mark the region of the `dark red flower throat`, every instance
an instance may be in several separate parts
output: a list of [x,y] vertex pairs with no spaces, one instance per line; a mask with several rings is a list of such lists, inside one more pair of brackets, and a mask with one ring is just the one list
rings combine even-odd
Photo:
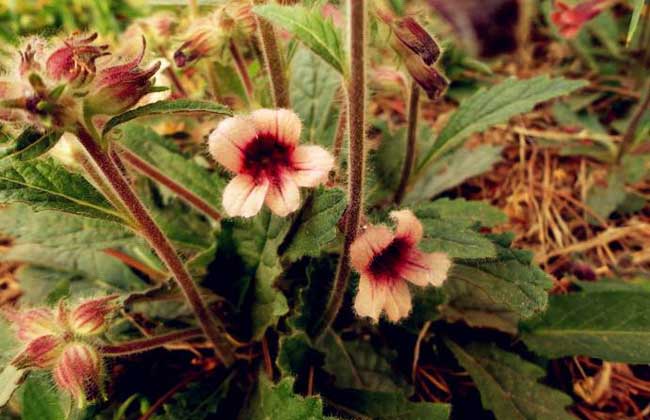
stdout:
[[286,144],[278,140],[275,136],[268,134],[259,134],[257,138],[247,144],[243,150],[244,158],[244,166],[243,171],[256,179],[267,177],[274,185],[280,183],[280,177],[283,172],[289,168],[292,164],[291,156],[295,146]]
[[379,253],[374,256],[370,263],[368,269],[375,279],[378,281],[387,283],[396,281],[401,279],[402,269],[407,265],[407,258],[413,247],[413,244],[405,238],[397,237],[385,248]]

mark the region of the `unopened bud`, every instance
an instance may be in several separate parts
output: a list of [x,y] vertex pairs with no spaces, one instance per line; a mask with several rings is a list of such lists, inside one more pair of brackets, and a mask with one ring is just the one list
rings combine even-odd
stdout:
[[88,402],[98,399],[102,393],[103,387],[103,368],[102,361],[98,353],[94,348],[87,344],[75,342],[67,345],[58,359],[53,370],[53,376],[56,384],[59,389],[71,395],[78,403],[81,408]]
[[53,335],[43,335],[29,342],[24,350],[15,357],[11,364],[20,369],[34,368],[45,369],[53,367],[55,363],[62,351],[64,342],[60,337]]
[[151,79],[160,66],[160,62],[155,63],[147,69],[141,69],[139,65],[143,59],[145,47],[143,37],[143,47],[141,53],[134,59],[128,63],[114,66],[101,70],[91,85],[90,92],[86,98],[85,103],[87,110],[94,114],[114,115],[124,112],[133,106],[145,95],[155,90]]
[[70,328],[74,334],[88,336],[100,334],[107,329],[110,316],[116,309],[115,301],[118,297],[113,295],[107,297],[89,300],[80,304],[73,309],[69,317],[69,322]]
[[16,333],[17,338],[23,342],[29,342],[39,337],[47,335],[58,334],[61,330],[54,314],[49,308],[34,308],[21,313],[13,310],[4,312],[6,318],[13,323]]

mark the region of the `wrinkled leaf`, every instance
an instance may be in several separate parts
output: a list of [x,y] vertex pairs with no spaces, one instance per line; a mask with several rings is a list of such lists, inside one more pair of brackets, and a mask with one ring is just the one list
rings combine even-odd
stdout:
[[524,342],[532,351],[549,358],[557,358],[565,356],[580,355],[595,357],[614,362],[637,363],[650,363],[650,349],[647,344],[650,339],[650,308],[648,304],[650,293],[636,286],[627,286],[623,284],[616,289],[597,292],[585,292],[551,296],[548,309],[544,314],[523,323],[520,328]]
[[10,146],[0,149],[0,166],[9,159],[14,159],[22,161],[30,160],[38,157],[50,150],[58,141],[63,133],[54,131],[43,133],[33,127],[29,127],[22,132]]
[[294,393],[293,388],[294,379],[290,378],[283,379],[276,385],[269,381],[262,372],[259,377],[257,389],[245,412],[240,418],[255,420],[281,419],[286,420],[319,420],[324,418],[322,413],[323,407],[322,401],[317,397],[303,397]]
[[64,420],[66,417],[57,390],[46,376],[32,374],[25,382],[21,389],[22,393],[22,420]]
[[498,420],[570,420],[575,419],[564,408],[572,403],[572,399],[568,395],[538,382],[545,375],[545,371],[538,366],[524,360],[515,354],[504,351],[498,348],[493,344],[473,344],[465,348],[447,339],[446,344],[452,351],[458,361],[468,372],[480,391],[483,407],[492,411]]

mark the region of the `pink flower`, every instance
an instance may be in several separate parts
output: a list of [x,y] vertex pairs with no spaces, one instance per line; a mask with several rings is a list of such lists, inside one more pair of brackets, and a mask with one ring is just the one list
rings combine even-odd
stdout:
[[108,318],[116,309],[115,301],[117,298],[116,294],[101,298],[93,299],[83,302],[73,309],[68,319],[72,332],[78,335],[88,336],[100,334],[106,330],[108,326]]
[[551,14],[551,20],[557,27],[561,35],[567,38],[572,38],[576,36],[582,28],[584,24],[598,15],[603,10],[599,7],[603,0],[591,0],[576,5],[572,7],[561,1],[556,1],[554,5],[555,9]]
[[407,281],[419,286],[435,285],[440,286],[445,280],[452,261],[443,253],[425,253],[416,248],[423,235],[423,228],[421,224],[410,210],[391,211],[390,217],[395,220],[397,225],[394,233],[384,225],[372,225],[353,242],[351,249],[351,264],[360,274],[359,289],[354,303],[355,309],[359,315],[371,317],[375,322],[379,319],[381,312],[385,311],[389,320],[395,322],[408,315],[412,307],[410,294]]
[[292,111],[285,109],[260,109],[247,116],[238,116],[223,120],[209,136],[209,151],[218,162],[236,175],[226,187],[223,197],[223,207],[230,216],[250,217],[257,214],[264,203],[277,215],[286,216],[300,207],[300,196],[299,187],[314,187],[326,181],[335,159],[327,150],[315,145],[299,146],[301,123],[298,116]]
[[109,54],[107,51],[108,45],[95,46],[93,43],[97,37],[97,32],[87,37],[83,38],[74,35],[64,41],[64,46],[54,51],[47,60],[46,67],[49,76],[55,80],[65,80],[72,83],[76,86],[80,86],[92,80],[96,72],[95,62],[98,58]]
[[101,358],[95,349],[89,345],[78,342],[74,342],[66,345],[53,370],[53,375],[55,383],[59,389],[71,395],[74,399],[78,401],[79,406],[83,407],[87,401],[91,401],[97,399],[102,392],[103,378],[103,367]]
[[139,66],[143,59],[146,45],[143,37],[143,45],[140,54],[129,62],[102,69],[98,74],[90,88],[90,92],[85,101],[86,108],[94,114],[114,115],[124,112],[135,105],[142,97],[151,92],[155,91],[151,79],[162,63],[156,62],[147,69],[141,69]]
[[16,356],[11,364],[20,369],[32,368],[45,369],[52,368],[61,353],[64,342],[62,338],[54,335],[43,335],[29,342],[23,351]]

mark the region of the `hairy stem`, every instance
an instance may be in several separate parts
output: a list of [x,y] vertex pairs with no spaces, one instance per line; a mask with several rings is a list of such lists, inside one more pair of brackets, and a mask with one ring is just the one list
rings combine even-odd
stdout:
[[229,43],[229,49],[235,63],[235,65],[243,84],[245,88],[246,93],[248,102],[250,104],[254,97],[254,88],[248,72],[247,65],[234,41],[231,39]]
[[177,331],[161,335],[110,345],[105,345],[100,347],[100,351],[102,355],[112,357],[117,357],[139,353],[159,348],[172,343],[197,338],[203,336],[203,331],[199,328],[191,328],[185,330]]
[[277,108],[289,108],[290,106],[288,83],[284,70],[284,66],[279,49],[275,30],[272,24],[265,19],[258,16],[257,19],[259,36],[261,41],[265,66],[269,77],[274,103]]
[[626,152],[627,152],[634,142],[636,133],[639,125],[644,114],[650,105],[650,81],[646,81],[641,99],[641,100],[631,119],[623,136],[621,144],[620,144],[616,158],[616,164],[620,164]]
[[400,181],[396,192],[394,202],[399,205],[402,201],[406,192],[409,180],[415,161],[415,152],[417,136],[417,130],[419,107],[419,103],[420,89],[415,81],[412,80],[409,96],[408,114],[407,121],[407,129],[406,150],[404,163]]
[[216,221],[221,220],[221,215],[217,209],[200,197],[163,173],[157,168],[144,160],[129,150],[123,147],[119,147],[119,156],[131,167],[140,173],[169,189],[189,205],[195,208],[207,216]]
[[363,209],[363,195],[365,160],[364,148],[366,123],[366,66],[365,62],[366,0],[348,0],[349,22],[349,40],[350,62],[348,86],[348,125],[349,129],[348,160],[348,207],[346,213],[344,231],[345,236],[343,250],[340,257],[329,300],[322,318],[316,327],[313,335],[318,338],[329,328],[336,318],[341,306],[347,287],[350,270],[350,248],[357,235],[360,220]]
[[343,147],[348,125],[348,117],[347,106],[348,108],[347,100],[346,89],[341,89],[343,97],[343,101],[339,112],[336,130],[332,149],[335,160],[335,167],[337,174],[339,170],[341,162],[340,161],[341,154]]
[[168,239],[158,226],[113,161],[81,124],[79,123],[77,133],[81,143],[98,169],[111,186],[115,193],[137,224],[138,231],[147,241],[167,267],[176,280],[186,299],[198,320],[204,332],[214,347],[215,354],[222,360],[225,365],[230,365],[234,360],[234,356],[226,335],[225,328],[210,312],[185,266]]

